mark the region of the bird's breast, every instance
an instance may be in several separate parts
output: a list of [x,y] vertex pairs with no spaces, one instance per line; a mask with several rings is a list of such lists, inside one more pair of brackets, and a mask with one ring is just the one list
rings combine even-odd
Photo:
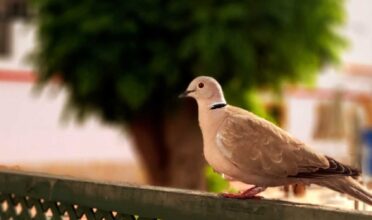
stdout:
[[217,144],[215,138],[209,138],[211,139],[206,139],[204,142],[204,152],[205,158],[209,165],[215,170],[220,173],[223,173],[230,176],[235,176],[238,172],[237,167],[235,167],[233,163],[224,156],[219,150],[216,144]]

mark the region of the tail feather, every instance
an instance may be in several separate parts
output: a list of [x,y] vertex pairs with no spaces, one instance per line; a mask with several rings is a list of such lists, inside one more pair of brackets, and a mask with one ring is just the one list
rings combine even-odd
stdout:
[[372,194],[370,193],[365,189],[355,180],[350,177],[341,177],[339,178],[335,178],[331,180],[329,179],[318,179],[317,183],[316,184],[327,187],[333,190],[337,191],[341,193],[345,193],[369,205],[372,205]]

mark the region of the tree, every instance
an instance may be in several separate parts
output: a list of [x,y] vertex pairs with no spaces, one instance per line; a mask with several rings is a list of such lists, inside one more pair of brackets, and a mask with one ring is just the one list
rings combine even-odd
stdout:
[[200,188],[202,175],[201,138],[196,124],[195,105],[191,102],[185,104],[176,99],[178,93],[184,90],[191,79],[198,75],[210,75],[218,79],[225,89],[227,98],[232,104],[249,107],[244,92],[261,87],[280,88],[285,82],[296,82],[311,79],[324,64],[336,62],[339,53],[345,42],[336,29],[344,20],[343,0],[285,0],[281,1],[271,0],[261,1],[251,0],[207,1],[185,0],[172,1],[168,0],[149,0],[103,1],[83,0],[79,1],[57,0],[34,0],[34,6],[37,12],[39,48],[35,55],[39,77],[39,84],[42,85],[57,76],[69,91],[68,105],[78,118],[83,118],[90,114],[98,115],[107,122],[123,127],[129,127],[136,141],[138,150],[143,160],[151,182],[157,185],[170,185],[191,188]]

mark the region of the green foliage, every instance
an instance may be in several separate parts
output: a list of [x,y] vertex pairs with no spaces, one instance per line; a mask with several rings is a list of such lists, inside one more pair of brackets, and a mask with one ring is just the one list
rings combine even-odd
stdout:
[[264,106],[263,102],[259,98],[257,91],[251,90],[247,90],[245,93],[245,104],[246,102],[248,106],[246,107],[248,108],[257,115],[270,121],[275,123],[275,121],[267,111]]
[[69,103],[78,114],[95,113],[107,121],[122,124],[139,114],[147,114],[162,113],[169,110],[176,100],[176,95],[184,89],[192,78],[198,75],[210,75],[215,77],[222,83],[229,101],[233,104],[244,105],[245,99],[242,92],[264,86],[279,88],[285,82],[293,82],[311,79],[323,64],[337,61],[339,51],[344,47],[344,41],[335,29],[344,22],[343,0],[267,0],[263,1],[251,0],[210,0],[206,1],[186,0],[148,0],[104,1],[82,0],[78,1],[64,0],[33,0],[38,16],[40,46],[35,54],[41,85],[56,76],[60,77],[70,92]]
[[217,192],[215,193],[224,192],[237,192],[237,190],[233,188],[231,188],[229,182],[226,180],[219,174],[214,171],[212,167],[208,166],[206,166],[204,172],[206,178],[207,184],[207,190],[210,192]]
[[205,167],[205,175],[207,183],[207,190],[210,192],[222,192],[227,190],[229,186],[229,185],[228,181],[224,180],[221,175],[213,171],[213,170],[210,166],[206,166],[208,167]]

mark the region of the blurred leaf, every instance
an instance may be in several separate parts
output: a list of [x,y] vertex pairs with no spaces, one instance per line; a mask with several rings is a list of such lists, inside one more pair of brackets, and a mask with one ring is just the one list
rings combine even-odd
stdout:
[[274,123],[276,123],[276,121],[269,115],[260,99],[259,98],[258,93],[255,91],[249,90],[251,91],[247,91],[245,94],[246,103],[249,103],[249,109],[257,115],[270,121]]
[[226,191],[229,187],[229,182],[223,179],[221,175],[213,171],[213,170],[210,166],[206,166],[205,170],[205,174],[207,182],[207,190],[211,192],[222,192]]
[[210,192],[214,192],[218,193],[225,192],[236,193],[239,191],[238,190],[230,186],[229,182],[226,180],[219,174],[214,171],[212,167],[208,166],[206,166],[205,169],[205,175],[207,183],[207,190]]

